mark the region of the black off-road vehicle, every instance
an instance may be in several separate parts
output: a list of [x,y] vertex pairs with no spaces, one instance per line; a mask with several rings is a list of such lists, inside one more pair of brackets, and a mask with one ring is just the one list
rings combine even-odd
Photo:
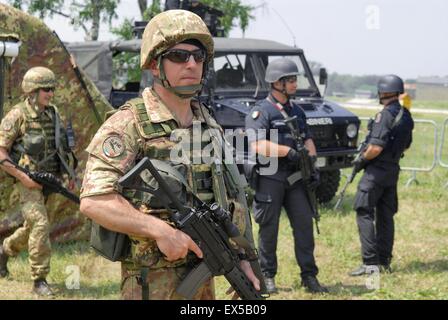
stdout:
[[[269,62],[280,57],[288,57],[297,63],[300,72],[295,102],[304,109],[318,152],[318,165],[321,170],[322,183],[318,189],[318,200],[323,203],[330,201],[337,191],[340,180],[340,169],[349,167],[357,150],[358,131],[360,122],[357,116],[333,102],[324,100],[302,50],[272,41],[251,39],[215,38],[215,56],[213,65],[207,77],[207,84],[201,97],[208,102],[218,123],[225,129],[233,129],[244,135],[245,118],[257,101],[266,97],[269,91],[269,84],[264,81],[266,67]],[[137,96],[142,89],[151,83],[151,76],[146,71],[129,82],[129,55],[134,55],[137,66],[141,39],[127,41],[70,43],[67,48],[75,55],[77,60],[114,107],[119,107],[126,101]],[[320,69],[319,84],[326,84],[326,70]],[[126,60],[122,59],[126,54]]]

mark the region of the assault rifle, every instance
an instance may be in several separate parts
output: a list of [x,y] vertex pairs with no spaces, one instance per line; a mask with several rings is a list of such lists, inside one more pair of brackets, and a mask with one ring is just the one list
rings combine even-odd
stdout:
[[316,224],[317,233],[319,234],[320,232],[318,224],[320,217],[318,210],[318,203],[316,195],[316,189],[311,187],[312,180],[312,176],[314,169],[315,164],[313,160],[310,156],[308,151],[305,146],[303,138],[300,133],[297,127],[294,123],[296,123],[296,116],[288,117],[284,120],[290,131],[296,144],[296,150],[299,155],[299,161],[298,166],[301,170],[288,177],[288,181],[291,185],[297,181],[302,179],[304,183],[306,194],[315,218]]
[[[359,171],[356,166],[354,166],[351,173],[346,182],[340,193],[339,197],[334,207],[334,210],[338,210],[345,196],[345,192],[348,187],[353,181]],[[361,156],[364,151],[366,147],[366,143],[365,141],[359,145],[358,149],[358,153],[354,161],[352,162],[356,161],[357,158]]]
[[[334,207],[334,210],[338,210],[345,196],[345,192],[348,187],[353,181],[359,171],[356,166],[354,166],[351,173],[346,182],[340,193],[339,197]],[[369,139],[369,134],[367,134],[364,140],[358,147],[358,152],[356,157],[355,158],[354,162],[362,155],[366,148],[368,143],[367,143]],[[369,133],[370,133],[373,121],[374,120],[370,119],[367,126]]]
[[56,177],[52,173],[42,172],[32,172],[25,168],[20,166],[8,159],[0,160],[0,165],[2,165],[6,162],[10,163],[16,169],[21,171],[27,175],[30,179],[43,186],[43,194],[47,196],[52,193],[58,193],[62,195],[68,199],[80,205],[79,197],[72,193],[62,185]]
[[[241,299],[248,300],[261,300],[265,298],[254,287],[240,266],[241,260],[246,259],[252,261],[258,258],[257,253],[246,250],[247,257],[240,254],[232,245],[229,240],[241,241],[241,236],[236,226],[232,223],[229,212],[223,209],[217,204],[208,205],[198,198],[195,194],[191,193],[198,206],[191,208],[183,205],[169,187],[158,171],[164,169],[162,165],[170,167],[164,172],[168,173],[174,169],[167,164],[156,160],[151,160],[159,166],[157,170],[149,158],[145,157],[131,170],[117,182],[123,188],[136,190],[152,194],[158,198],[171,213],[171,220],[175,223],[177,228],[189,235],[203,251],[203,260],[195,266],[176,289],[177,293],[187,298],[191,299],[204,282],[214,276],[224,275]],[[154,178],[158,185],[157,189],[151,187],[143,182],[148,178],[148,173]],[[180,181],[185,185],[187,183]]]

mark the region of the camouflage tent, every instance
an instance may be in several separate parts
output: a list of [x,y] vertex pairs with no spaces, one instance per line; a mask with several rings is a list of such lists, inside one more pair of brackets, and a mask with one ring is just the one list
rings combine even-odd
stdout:
[[[83,175],[87,155],[84,151],[103,119],[105,113],[112,108],[88,77],[83,76],[82,70],[78,75],[71,62],[70,57],[55,33],[48,29],[42,21],[4,4],[0,4],[0,34],[17,34],[22,43],[18,56],[10,63],[4,83],[0,83],[5,88],[5,114],[14,105],[22,99],[20,84],[24,74],[30,68],[36,66],[44,66],[50,68],[55,74],[59,81],[53,102],[60,109],[62,120],[66,123],[71,117],[76,138],[76,146],[75,153],[80,161],[76,174],[80,182]],[[49,214],[52,221],[51,237],[53,241],[64,241],[78,239],[86,236],[89,228],[86,219],[80,214],[77,206],[59,195],[52,195],[49,204]],[[15,205],[18,197],[13,187],[13,179],[2,171],[0,175],[0,240],[7,236],[17,227],[23,223],[22,218]],[[84,81],[84,86],[80,80],[80,76]]]

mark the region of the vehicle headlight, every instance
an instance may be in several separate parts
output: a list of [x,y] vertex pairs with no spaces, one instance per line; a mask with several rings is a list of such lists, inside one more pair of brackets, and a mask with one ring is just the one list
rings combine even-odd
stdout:
[[356,125],[354,124],[349,124],[347,127],[346,132],[348,137],[351,138],[355,138],[357,136],[358,130]]

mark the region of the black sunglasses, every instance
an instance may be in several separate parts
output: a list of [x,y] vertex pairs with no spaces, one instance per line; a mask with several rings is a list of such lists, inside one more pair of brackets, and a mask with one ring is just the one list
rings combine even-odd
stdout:
[[42,91],[47,92],[47,93],[51,91],[54,92],[55,90],[55,88],[53,87],[49,88],[41,88]]
[[288,76],[283,78],[286,82],[290,83],[294,83],[297,82],[297,76]]
[[185,63],[189,61],[190,60],[190,56],[194,56],[193,57],[196,63],[204,62],[205,58],[205,51],[200,49],[192,51],[189,51],[181,49],[174,49],[166,52],[162,54],[162,57],[168,59],[173,62],[178,63]]

